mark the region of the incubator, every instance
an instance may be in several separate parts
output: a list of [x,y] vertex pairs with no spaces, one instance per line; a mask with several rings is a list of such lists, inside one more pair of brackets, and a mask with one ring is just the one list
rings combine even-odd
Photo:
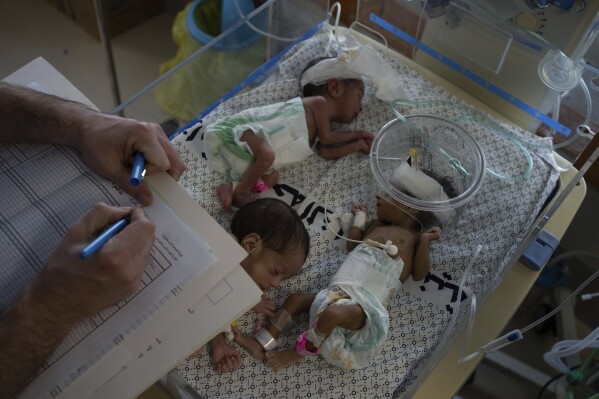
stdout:
[[[472,352],[495,339],[534,281],[535,273],[512,267],[543,229],[562,235],[585,194],[582,176],[597,157],[598,106],[594,105],[599,89],[599,3],[588,0],[564,1],[515,1],[449,0],[343,1],[334,5],[324,1],[269,0],[260,2],[224,1],[238,18],[226,25],[221,34],[194,47],[194,52],[113,111],[133,118],[150,119],[139,111],[142,102],[155,108],[162,119],[177,118],[180,128],[173,139],[188,168],[180,183],[224,225],[227,217],[218,212],[213,190],[221,179],[206,168],[200,146],[202,127],[222,116],[252,106],[275,102],[298,94],[297,76],[307,62],[319,55],[326,55],[346,34],[371,47],[397,72],[406,96],[386,103],[376,97],[376,87],[367,87],[364,110],[350,128],[369,130],[376,134],[369,156],[352,156],[332,164],[311,157],[301,168],[283,170],[284,180],[268,194],[288,201],[308,223],[314,248],[302,273],[275,292],[275,302],[296,289],[317,290],[325,286],[345,251],[337,236],[343,235],[342,217],[354,201],[369,200],[382,191],[401,203],[440,215],[445,235],[432,249],[433,273],[422,282],[409,282],[393,304],[389,342],[372,367],[354,372],[342,372],[313,360],[277,374],[244,356],[239,373],[227,377],[210,374],[210,360],[187,360],[179,365],[179,372],[197,391],[212,397],[240,392],[249,397],[269,392],[279,396],[347,396],[439,397],[454,394],[476,363],[463,364],[463,344],[456,341],[473,321],[468,317],[478,309],[477,319],[490,326],[487,332],[468,341]],[[408,194],[392,181],[396,172],[401,174],[399,181],[409,177],[397,168],[408,161],[410,168],[448,180],[455,191],[445,197]],[[482,314],[506,289],[514,294],[493,316]],[[452,378],[441,391],[429,389],[441,369]],[[226,47],[242,28],[250,38],[240,46]],[[164,106],[164,91],[176,87],[178,100]],[[240,325],[251,329],[251,320],[243,320]],[[568,220],[556,227],[558,216]],[[227,82],[215,89],[214,81]]]

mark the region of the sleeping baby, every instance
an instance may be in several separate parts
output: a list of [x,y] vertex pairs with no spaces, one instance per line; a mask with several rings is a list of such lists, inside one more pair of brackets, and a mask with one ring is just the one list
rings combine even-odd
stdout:
[[[354,221],[348,239],[360,242],[348,241],[347,246],[349,254],[327,287],[318,293],[294,294],[288,297],[267,326],[251,337],[234,330],[235,340],[256,358],[265,359],[274,371],[303,360],[305,356],[320,354],[330,363],[345,369],[363,368],[370,365],[374,356],[379,352],[389,330],[389,315],[386,308],[388,301],[410,275],[416,281],[423,279],[428,273],[431,265],[429,255],[430,243],[440,238],[441,230],[433,213],[415,209],[396,201],[387,195],[379,195],[376,199],[377,219],[367,224],[367,207],[361,203],[352,206]],[[400,189],[410,194],[414,192],[427,193],[443,191],[442,187],[436,180],[404,163],[396,171],[391,181]],[[292,322],[293,314],[309,312],[309,328],[298,337],[296,346],[279,352],[272,351],[276,345],[276,339]],[[425,230],[423,226],[432,226]]]
[[232,182],[218,187],[217,193],[225,212],[233,206],[240,207],[253,200],[252,192],[260,192],[277,183],[279,174],[277,168],[301,161],[312,155],[316,142],[320,142],[319,155],[326,159],[336,159],[355,152],[369,153],[374,135],[365,131],[348,131],[340,133],[332,133],[330,122],[350,123],[362,110],[362,100],[364,93],[364,83],[360,75],[347,69],[347,60],[343,57],[320,59],[312,62],[303,72],[301,81],[303,96],[284,102],[244,110],[239,113],[222,118],[207,126],[204,135],[204,147],[208,162],[214,170],[229,177]]

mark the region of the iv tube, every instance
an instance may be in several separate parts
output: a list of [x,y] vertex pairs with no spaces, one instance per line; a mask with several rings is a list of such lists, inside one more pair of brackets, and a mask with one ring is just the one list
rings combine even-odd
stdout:
[[500,132],[514,145],[523,153],[527,165],[526,170],[523,174],[516,176],[506,176],[496,172],[489,168],[485,169],[494,176],[500,179],[513,182],[518,182],[527,179],[532,174],[533,162],[529,152],[518,142],[513,138],[511,133],[504,133],[504,129],[481,113],[467,106],[457,105],[453,102],[442,100],[436,100],[424,102],[419,102],[402,99],[396,99],[391,102],[391,106],[393,113],[415,133],[428,143],[429,143],[434,150],[447,158],[449,162],[458,172],[464,176],[468,174],[461,166],[458,161],[452,158],[431,139],[427,137],[417,127],[410,124],[407,120],[396,108],[396,104],[403,104],[414,107],[432,105],[447,106],[465,111],[467,115],[460,119],[470,119],[479,121],[481,123],[485,123],[490,128]]
[[[259,34],[276,40],[287,42],[292,42],[296,41],[299,37],[293,38],[286,38],[272,34],[258,28],[253,24],[252,24],[249,19],[246,21],[246,25]],[[241,18],[245,17],[239,5],[237,0],[233,0],[236,10],[238,14]]]
[[[576,297],[582,289],[592,282],[595,278],[599,277],[599,270],[598,270],[584,281],[576,290],[554,309],[551,312],[530,324],[519,330],[515,330],[522,334],[528,331],[557,313],[572,299]],[[479,350],[467,356],[463,356],[464,351],[472,333],[472,320],[470,320],[468,327],[465,344],[463,347],[462,352],[458,361],[461,363],[473,359],[482,354],[498,349],[500,346],[488,346],[493,342],[498,341],[502,338],[505,338],[514,332],[513,331],[496,340],[481,346]],[[560,260],[570,257],[577,256],[584,256],[599,259],[599,254],[587,251],[568,251],[553,258],[545,267],[549,267]],[[504,346],[513,342],[509,339],[507,339],[505,344],[501,346]],[[464,278],[461,279],[460,286],[461,290]],[[473,318],[473,312],[471,312],[471,318]]]

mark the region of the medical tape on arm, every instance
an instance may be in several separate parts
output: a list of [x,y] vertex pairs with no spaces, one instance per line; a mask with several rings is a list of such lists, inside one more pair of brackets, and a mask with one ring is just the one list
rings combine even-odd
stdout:
[[367,220],[367,215],[365,212],[361,211],[356,211],[353,223],[353,227],[356,227],[360,229],[360,230],[364,230]]
[[277,345],[276,339],[274,338],[266,328],[263,328],[257,332],[254,337],[266,351],[269,351],[275,348]]

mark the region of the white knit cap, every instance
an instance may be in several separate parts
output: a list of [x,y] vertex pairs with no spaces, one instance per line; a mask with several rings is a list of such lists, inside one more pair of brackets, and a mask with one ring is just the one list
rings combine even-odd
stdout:
[[302,88],[308,84],[320,85],[325,83],[331,79],[358,79],[363,80],[368,79],[372,84],[376,90],[375,96],[384,101],[389,102],[399,98],[407,98],[401,82],[397,73],[377,51],[371,45],[361,45],[340,53],[336,58],[324,59],[306,70],[301,78],[300,84]]

